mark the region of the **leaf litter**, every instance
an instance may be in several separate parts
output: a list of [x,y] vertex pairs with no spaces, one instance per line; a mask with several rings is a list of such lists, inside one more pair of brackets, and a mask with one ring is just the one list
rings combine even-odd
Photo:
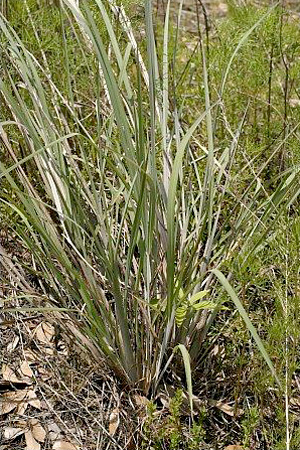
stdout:
[[22,415],[24,414],[29,404],[36,409],[41,409],[40,401],[37,397],[35,391],[31,389],[26,388],[21,390],[6,392],[2,395],[2,399],[1,406],[0,415],[8,414],[15,409],[17,414]]
[[109,432],[110,436],[114,436],[119,426],[120,422],[119,412],[119,408],[117,407],[113,409],[109,417]]
[[5,364],[3,364],[2,369],[2,377],[3,381],[6,381],[11,383],[20,384],[28,384],[28,385],[32,384],[31,375],[32,377],[32,371],[30,378],[29,376],[25,376],[25,374],[21,375],[17,375],[15,371],[9,366]]
[[55,441],[52,448],[54,449],[52,450],[78,450],[78,446],[68,441],[62,440],[58,440],[56,441]]
[[[6,443],[5,450],[9,448],[16,448],[14,440],[22,438],[25,450],[40,450],[44,448],[44,442],[47,437],[49,450],[79,450],[77,440],[88,440],[90,445],[97,436],[93,436],[84,428],[73,429],[68,425],[69,419],[59,417],[62,404],[73,415],[72,409],[68,405],[67,400],[52,401],[48,396],[53,388],[51,379],[60,380],[60,366],[50,357],[57,354],[64,367],[67,355],[76,355],[76,361],[80,359],[80,364],[84,364],[84,369],[78,377],[80,381],[79,386],[86,392],[91,387],[95,401],[99,401],[98,393],[90,383],[92,379],[89,371],[89,379],[85,375],[86,362],[91,362],[84,347],[74,346],[74,341],[64,334],[58,349],[58,341],[54,341],[55,333],[55,328],[49,321],[44,319],[41,323],[37,324],[35,317],[31,322],[19,323],[25,327],[22,341],[19,337],[13,336],[5,347],[6,360],[0,371],[0,385],[2,389],[2,400],[0,404],[0,415],[2,419],[3,432],[2,436]],[[102,411],[95,419],[91,414],[90,418],[102,428],[103,419],[109,422],[106,437],[110,434],[112,439],[119,426],[119,410],[108,411],[105,407],[105,418]],[[34,410],[28,412],[29,405],[37,411],[47,409],[53,416],[47,419],[43,414],[42,424],[36,419],[27,419],[34,414]],[[37,396],[35,382],[42,382],[40,386],[47,401],[41,401]],[[59,428],[56,422],[57,417],[64,426]],[[86,409],[83,397],[81,407]],[[103,380],[107,380],[105,371],[103,373]],[[63,347],[66,342],[67,348]],[[118,444],[117,448],[121,448]]]
[[26,450],[40,450],[41,448],[40,443],[44,442],[46,437],[46,433],[43,427],[37,419],[30,419],[27,421],[19,421],[16,423],[17,427],[6,427],[4,430],[4,440],[13,440],[24,433],[26,445]]

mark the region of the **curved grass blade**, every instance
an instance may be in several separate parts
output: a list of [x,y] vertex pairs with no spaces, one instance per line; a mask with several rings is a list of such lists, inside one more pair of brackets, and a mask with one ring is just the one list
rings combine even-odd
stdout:
[[183,344],[179,344],[174,348],[174,352],[178,350],[180,350],[183,359],[185,371],[187,386],[189,398],[190,408],[191,412],[191,416],[193,419],[193,401],[192,382],[191,369],[190,356],[186,348]]
[[245,309],[231,285],[225,277],[223,273],[217,269],[213,269],[212,272],[218,279],[221,284],[227,292],[231,298],[235,305],[239,313],[243,319],[247,327],[255,341],[259,350],[261,353],[265,361],[269,367],[273,375],[280,387],[281,387],[281,384],[274,367],[272,362],[266,350],[262,341],[259,336],[248,315]]

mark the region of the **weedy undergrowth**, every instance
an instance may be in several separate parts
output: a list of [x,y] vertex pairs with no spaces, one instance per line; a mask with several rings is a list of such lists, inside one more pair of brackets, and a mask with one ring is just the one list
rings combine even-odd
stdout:
[[[82,57],[82,66],[91,74],[87,109],[82,109],[75,99],[67,45],[60,70],[68,86],[66,93],[56,82],[42,45],[38,57],[30,52],[7,20],[0,16],[2,64],[0,90],[3,107],[0,128],[2,147],[12,161],[11,165],[1,163],[1,176],[9,185],[8,193],[3,192],[1,201],[11,209],[15,219],[12,229],[32,256],[33,265],[24,267],[12,261],[16,280],[26,287],[26,273],[36,273],[43,293],[52,305],[69,309],[81,330],[93,343],[119,377],[130,386],[139,387],[146,395],[155,393],[163,375],[178,353],[173,350],[179,348],[183,357],[191,399],[191,372],[201,355],[201,345],[211,324],[225,301],[220,292],[224,288],[237,308],[274,375],[273,365],[260,338],[230,282],[230,263],[238,252],[242,266],[261,249],[280,216],[298,197],[297,167],[282,175],[272,193],[267,193],[258,173],[252,172],[252,180],[241,194],[234,190],[237,174],[232,173],[247,110],[231,134],[230,146],[219,148],[215,146],[214,123],[222,117],[223,92],[235,57],[251,35],[268,17],[268,11],[240,37],[224,71],[215,103],[211,101],[205,46],[200,38],[199,49],[201,57],[205,105],[189,125],[182,119],[181,106],[172,99],[169,82],[171,69],[169,50],[169,2],[166,12],[162,42],[162,59],[158,57],[150,0],[145,1],[145,52],[140,47],[124,8],[114,3],[95,0],[91,9],[90,2],[80,1],[80,8],[71,0],[61,2],[61,16],[66,18]],[[195,137],[200,126],[205,130],[205,138],[199,148]],[[99,15],[110,41],[104,41],[98,25]],[[124,33],[120,42],[116,36],[116,22]],[[1,261],[6,268],[9,260],[7,255]],[[176,64],[176,45],[171,59]],[[177,33],[179,39],[180,17],[179,10]],[[39,43],[39,29],[35,28],[36,38]],[[23,153],[19,155],[18,142]],[[278,152],[283,143],[274,152]]]
[[183,389],[177,389],[170,401],[166,412],[158,410],[154,402],[149,402],[147,409],[147,416],[143,428],[143,433],[144,439],[143,444],[143,448],[152,448],[158,450],[168,447],[171,450],[176,450],[182,448],[189,450],[199,449],[204,442],[206,433],[203,424],[206,417],[206,413],[205,409],[199,412],[197,419],[194,420],[191,426],[185,419],[186,414],[183,402]]
[[[254,324],[260,327],[266,336],[265,343],[267,351],[274,361],[284,389],[279,395],[272,389],[273,383],[268,373],[262,370],[261,362],[257,361],[252,367],[252,376],[255,381],[252,389],[255,399],[255,406],[251,407],[242,423],[243,429],[245,425],[245,442],[249,442],[251,435],[246,429],[252,421],[257,421],[256,428],[274,448],[296,448],[299,441],[298,420],[298,400],[297,389],[299,364],[297,350],[299,343],[299,324],[298,320],[299,298],[299,221],[298,212],[290,211],[284,220],[280,220],[277,227],[269,237],[267,244],[268,252],[263,250],[257,254],[258,258],[256,264],[261,268],[256,272],[255,263],[251,264],[251,269],[257,273],[254,285],[251,270],[243,274],[247,281],[246,294],[248,298],[249,306],[248,310]],[[262,316],[265,320],[262,326]]]

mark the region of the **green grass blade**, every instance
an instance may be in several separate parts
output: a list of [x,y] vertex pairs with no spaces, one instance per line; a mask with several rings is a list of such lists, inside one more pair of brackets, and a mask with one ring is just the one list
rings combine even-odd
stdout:
[[183,344],[178,344],[174,349],[174,353],[176,350],[180,350],[183,359],[185,371],[187,386],[188,391],[190,408],[192,420],[193,418],[193,401],[192,380],[192,376],[191,367],[190,356],[186,348]]
[[227,292],[231,298],[235,305],[239,313],[243,319],[255,342],[265,361],[269,367],[271,371],[279,386],[281,386],[281,384],[274,367],[272,362],[262,342],[245,309],[231,285],[225,277],[222,272],[217,269],[213,269],[212,273],[216,276],[223,287]]

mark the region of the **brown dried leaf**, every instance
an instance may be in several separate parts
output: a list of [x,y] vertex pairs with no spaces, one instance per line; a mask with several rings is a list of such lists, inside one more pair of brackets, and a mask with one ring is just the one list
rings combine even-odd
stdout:
[[78,450],[78,446],[75,445],[67,441],[62,440],[59,440],[55,441],[52,448],[54,449],[52,450]]
[[221,15],[225,15],[226,14],[228,10],[228,6],[227,4],[222,2],[222,4],[221,2],[218,6],[219,11]]
[[52,347],[46,346],[43,349],[44,353],[50,356],[53,356],[54,352],[54,349]]
[[55,332],[53,325],[47,322],[43,322],[39,324],[35,330],[35,334],[38,340],[42,343],[46,345],[51,345],[51,342],[54,336]]
[[299,407],[300,405],[300,398],[291,398],[290,401],[290,405],[295,407]]
[[227,446],[223,449],[226,450],[246,450],[243,446],[237,445],[230,445],[228,446]]
[[51,422],[53,423],[48,424],[48,436],[51,441],[53,441],[58,440],[59,436],[60,438],[61,430],[55,422]]
[[19,336],[16,336],[14,340],[7,345],[7,350],[9,353],[13,351],[17,346],[20,339]]
[[27,361],[23,361],[20,366],[20,369],[23,375],[25,375],[27,377],[31,378],[33,375],[33,373]]
[[41,406],[40,401],[37,397],[34,391],[35,390],[30,389],[32,390],[27,390],[26,397],[25,397],[23,402],[19,404],[16,412],[18,413],[16,414],[22,415],[24,414],[28,406],[29,405],[30,405],[37,409],[41,409]]
[[10,412],[21,404],[26,396],[27,392],[27,389],[23,389],[25,390],[22,390],[11,392],[4,393],[2,397],[2,402],[0,403],[1,407],[0,413],[1,415],[6,414]]
[[211,401],[211,404],[219,409],[226,414],[232,417],[235,416],[239,416],[243,414],[245,412],[241,409],[240,408],[236,408],[226,403],[224,403],[220,401]]
[[300,101],[299,98],[290,98],[289,101],[290,106],[293,108],[294,108],[300,105]]
[[3,380],[11,383],[22,384],[31,384],[32,382],[32,380],[28,377],[22,376],[21,374],[21,377],[18,377],[11,367],[7,366],[9,365],[4,364],[2,367],[2,374]]
[[143,406],[147,406],[149,403],[149,399],[147,397],[137,394],[136,395],[135,393],[134,398],[136,405],[141,407]]
[[29,390],[27,396],[26,395],[26,400],[28,403],[30,405],[37,409],[41,409],[41,406],[40,401],[37,397],[35,392],[33,391],[35,390]]
[[219,351],[219,345],[218,344],[214,345],[214,346],[211,351],[211,354],[214,356],[218,355]]
[[6,440],[10,440],[14,439],[18,436],[24,433],[25,431],[23,428],[7,427],[4,430],[4,439]]
[[162,404],[165,409],[169,409],[170,405],[170,397],[162,392],[160,392],[158,396],[158,397]]
[[38,360],[37,356],[33,351],[29,350],[25,350],[24,353],[26,360],[29,364],[37,362]]
[[19,404],[17,408],[16,413],[19,415],[24,415],[28,406],[28,403],[27,402],[23,402]]
[[120,422],[119,413],[119,408],[115,407],[117,408],[114,408],[109,417],[109,433],[112,437],[115,434]]
[[44,442],[46,435],[46,433],[44,429],[37,419],[31,419],[30,423],[32,435],[33,435],[34,439],[40,442]]
[[8,381],[14,383],[22,383],[22,380],[19,379],[16,374],[8,365],[4,364],[3,363],[2,370],[2,376],[4,381]]
[[31,430],[29,430],[25,432],[26,448],[26,450],[40,450],[41,448],[40,444],[36,441]]
[[46,381],[51,378],[51,373],[46,369],[42,367],[39,367],[37,370],[40,377],[43,381]]

